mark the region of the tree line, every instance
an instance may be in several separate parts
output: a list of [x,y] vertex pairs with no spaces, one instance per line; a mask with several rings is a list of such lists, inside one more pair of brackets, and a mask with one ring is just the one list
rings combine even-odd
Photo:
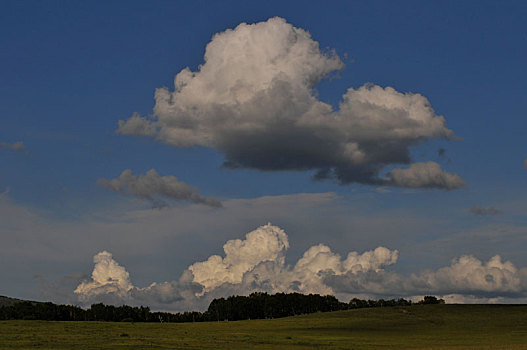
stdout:
[[[330,295],[322,296],[317,294],[283,293],[271,294],[258,292],[246,296],[233,296],[226,298],[213,299],[206,312],[193,311],[180,313],[158,312],[152,312],[147,306],[134,307],[126,305],[119,306],[107,305],[100,303],[92,304],[90,308],[86,309],[71,305],[59,305],[49,302],[20,301],[12,305],[0,307],[0,320],[24,319],[29,320],[82,321],[144,322],[184,322],[229,321],[254,319],[277,318],[312,313],[375,307],[410,306],[413,302],[402,298],[396,299],[363,300],[356,298],[351,299],[349,303],[345,303]],[[426,296],[418,304],[440,304],[445,302],[433,296]]]

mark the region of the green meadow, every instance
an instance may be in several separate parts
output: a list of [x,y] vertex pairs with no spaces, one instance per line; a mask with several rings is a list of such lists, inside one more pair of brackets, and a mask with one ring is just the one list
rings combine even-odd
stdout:
[[40,321],[0,321],[0,349],[217,349],[417,349],[527,349],[527,305],[414,305],[407,307],[395,307],[360,309],[306,315],[277,319],[228,322],[178,323],[76,322]]

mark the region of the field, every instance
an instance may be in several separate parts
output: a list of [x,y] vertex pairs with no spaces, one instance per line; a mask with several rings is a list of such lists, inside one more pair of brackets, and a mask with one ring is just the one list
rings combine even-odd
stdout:
[[90,322],[21,321],[0,321],[0,349],[232,349],[453,349],[527,349],[527,305],[415,305],[410,307],[375,308],[312,314],[273,320],[255,320],[243,321],[175,324]]

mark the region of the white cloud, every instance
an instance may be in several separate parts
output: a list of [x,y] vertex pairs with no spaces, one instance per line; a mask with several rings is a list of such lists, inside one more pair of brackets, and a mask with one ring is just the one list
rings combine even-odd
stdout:
[[242,282],[244,274],[253,269],[259,264],[268,261],[283,267],[285,260],[285,253],[289,246],[287,236],[284,231],[277,227],[269,224],[257,229],[247,234],[245,240],[230,240],[223,247],[225,254],[225,258],[215,255],[211,256],[205,261],[195,263],[188,268],[193,274],[193,282],[198,283],[204,287],[204,292],[208,292],[225,283],[237,284]]
[[[392,88],[367,84],[357,89],[351,88],[344,94],[338,110],[318,99],[314,87],[319,81],[333,72],[343,69],[344,65],[335,52],[323,53],[307,31],[293,26],[281,18],[276,17],[263,22],[252,24],[243,23],[235,28],[216,34],[206,48],[203,64],[195,72],[186,67],[175,76],[173,90],[158,88],[155,93],[155,105],[152,117],[142,117],[136,114],[126,121],[119,121],[118,133],[148,136],[177,147],[202,146],[214,148],[226,156],[224,166],[232,168],[250,168],[262,170],[316,170],[316,179],[335,178],[342,183],[382,184],[379,174],[385,166],[393,164],[407,164],[411,162],[409,148],[431,138],[449,138],[453,132],[446,127],[444,118],[436,114],[425,97],[415,93],[401,93]],[[398,186],[449,187],[451,182],[439,181],[432,182],[428,181],[402,181],[389,183]],[[463,181],[455,174],[456,186],[447,188],[457,188]],[[451,179],[452,175],[445,173],[441,176]]]
[[154,283],[147,287],[140,288],[132,286],[127,271],[112,259],[112,255],[105,251],[96,255],[94,259],[95,265],[91,281],[82,282],[75,291],[81,302],[87,303],[99,300],[111,301],[117,298],[132,304],[151,301],[158,305],[163,303],[177,305],[205,305],[215,296],[224,296],[229,293],[247,294],[253,291],[318,293],[323,294],[333,294],[334,290],[323,281],[327,274],[343,275],[347,273],[380,273],[385,266],[394,264],[397,260],[398,252],[382,247],[362,253],[350,252],[345,260],[337,254],[332,252],[329,247],[321,244],[309,248],[293,267],[285,263],[285,254],[289,246],[287,234],[279,227],[268,224],[248,233],[244,240],[237,239],[228,241],[224,246],[225,257],[216,255],[210,256],[207,260],[190,265],[178,281]]
[[489,293],[496,294],[521,293],[525,294],[527,291],[527,269],[518,269],[509,261],[502,261],[499,255],[490,258],[487,262],[483,262],[473,256],[465,255],[453,260],[450,266],[441,268],[436,271],[431,271],[425,272],[417,276],[417,279],[425,283],[427,288],[443,294],[468,294],[475,293],[484,294]]
[[197,307],[203,307],[196,295],[203,287],[192,283],[185,274],[177,281],[157,283],[153,283],[146,287],[142,288],[135,287],[131,282],[127,271],[115,261],[110,253],[103,251],[94,256],[94,268],[91,276],[91,280],[87,280],[80,283],[74,291],[77,302],[87,305],[97,302],[102,302],[110,304],[120,304],[125,303],[135,305],[142,305],[147,304],[151,307],[166,308],[174,307],[180,310],[188,308]]
[[74,292],[78,294],[83,301],[95,295],[104,294],[114,294],[120,297],[126,297],[127,295],[134,286],[130,283],[129,273],[112,258],[112,254],[106,251],[103,251],[94,256],[93,261],[95,265],[91,277],[91,281],[82,282],[75,290]]
[[[420,269],[450,266],[449,259],[470,253],[476,257],[491,257],[497,253],[515,263],[521,277],[520,266],[527,266],[522,249],[525,244],[527,229],[525,225],[484,225],[460,232],[458,227],[449,227],[448,212],[440,215],[419,215],[418,211],[405,209],[372,211],[379,198],[376,194],[356,192],[351,198],[339,198],[333,193],[298,194],[283,196],[225,200],[223,210],[213,210],[200,204],[162,210],[135,210],[122,213],[122,208],[101,208],[99,212],[85,213],[75,220],[50,217],[45,211],[21,206],[10,200],[7,194],[0,195],[0,256],[4,267],[0,272],[4,294],[39,300],[51,300],[58,303],[70,302],[59,289],[48,290],[44,299],[31,276],[38,274],[51,281],[76,272],[91,273],[91,257],[97,252],[108,250],[130,273],[134,287],[129,293],[131,300],[100,294],[86,302],[136,303],[166,310],[180,310],[195,309],[208,306],[207,298],[248,292],[252,287],[270,291],[284,290],[328,292],[330,287],[342,300],[348,300],[352,294],[364,298],[434,293],[436,287],[426,285],[424,277],[412,284],[409,276],[413,273],[420,277]],[[210,254],[226,257],[221,248],[226,242],[235,238],[245,240],[240,233],[250,231],[260,223],[262,217],[288,228],[288,247],[285,266],[269,261],[261,262],[237,284],[225,284],[199,298],[194,295],[204,288],[193,281],[193,276],[187,268],[197,262],[207,261]],[[373,251],[381,241],[385,247],[398,248],[400,252],[397,264],[387,265],[377,272],[375,268],[360,272],[344,265],[341,275],[334,255],[339,255],[341,264],[348,260],[348,251]],[[503,298],[504,302],[519,302],[526,289],[521,292],[485,292],[475,289],[462,295],[472,295],[476,298]],[[307,269],[294,268],[307,251],[319,254],[319,273],[310,272],[314,265]],[[70,281],[62,286],[71,294],[78,284]],[[325,248],[315,251],[309,248],[318,247],[322,241]],[[183,271],[186,278],[175,279]],[[462,206],[452,212],[463,210]]]
[[470,255],[465,255],[458,258],[453,259],[451,265],[434,270],[428,270],[407,276],[384,270],[379,273],[348,273],[342,276],[331,275],[326,278],[325,282],[333,286],[338,293],[344,294],[363,293],[376,295],[399,296],[407,296],[427,294],[442,295],[455,295],[458,303],[464,297],[469,298],[501,298],[506,297],[523,298],[527,297],[527,268],[518,269],[509,261],[502,262],[501,257],[497,255],[484,262]]
[[109,300],[116,297],[133,304],[153,302],[157,307],[189,308],[204,307],[215,297],[223,297],[234,294],[248,294],[255,291],[336,294],[343,299],[367,295],[373,297],[413,297],[426,294],[447,295],[451,301],[457,301],[475,299],[493,301],[527,297],[527,268],[519,269],[509,261],[504,261],[497,255],[485,262],[467,254],[453,260],[450,266],[406,276],[385,269],[398,261],[398,251],[381,247],[361,253],[351,251],[345,259],[325,245],[321,244],[310,247],[296,263],[291,265],[285,263],[285,255],[289,246],[287,234],[278,227],[268,224],[248,233],[244,239],[229,240],[224,246],[224,256],[214,255],[203,261],[191,264],[177,281],[154,283],[145,288],[133,287],[130,282],[128,273],[112,259],[111,254],[103,251],[94,258],[95,266],[91,281],[81,283],[75,292],[82,301]]
[[184,200],[213,207],[222,207],[221,203],[218,199],[205,197],[197,193],[197,189],[179,180],[174,176],[159,176],[157,172],[153,169],[150,170],[144,175],[135,176],[131,170],[129,169],[123,171],[118,178],[109,180],[105,179],[99,179],[98,183],[111,190],[116,192],[130,194],[149,200],[157,207],[169,205],[164,201],[159,199],[158,196],[166,197],[177,200]]

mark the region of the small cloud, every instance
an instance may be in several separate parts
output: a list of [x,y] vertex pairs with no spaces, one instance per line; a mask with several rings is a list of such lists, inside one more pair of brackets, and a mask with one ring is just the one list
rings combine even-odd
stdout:
[[378,193],[382,194],[386,193],[390,193],[391,192],[390,189],[389,189],[385,187],[378,187],[374,190]]
[[470,210],[470,213],[475,215],[484,216],[490,216],[499,214],[503,213],[501,211],[493,207],[484,208],[484,207],[477,206],[473,206]]
[[156,127],[148,120],[142,117],[137,113],[133,113],[132,117],[126,121],[120,120],[119,119],[117,133],[126,135],[145,136],[154,136],[156,133]]
[[413,188],[439,188],[449,190],[460,188],[466,186],[466,182],[458,175],[444,171],[438,163],[430,161],[428,162],[412,163],[408,169],[394,169],[387,175],[386,184],[388,185]]
[[0,148],[8,150],[17,151],[22,151],[27,149],[23,142],[22,141],[18,141],[11,144],[7,143],[4,142],[0,143]]
[[205,197],[198,193],[196,188],[178,180],[175,176],[160,176],[153,168],[144,175],[134,176],[132,170],[128,169],[123,171],[119,177],[111,180],[100,178],[97,183],[115,192],[134,195],[140,198],[148,200],[152,203],[155,208],[160,208],[168,206],[168,203],[159,197],[164,197],[176,200],[184,200],[213,207],[221,207],[222,205],[218,199],[209,197]]

